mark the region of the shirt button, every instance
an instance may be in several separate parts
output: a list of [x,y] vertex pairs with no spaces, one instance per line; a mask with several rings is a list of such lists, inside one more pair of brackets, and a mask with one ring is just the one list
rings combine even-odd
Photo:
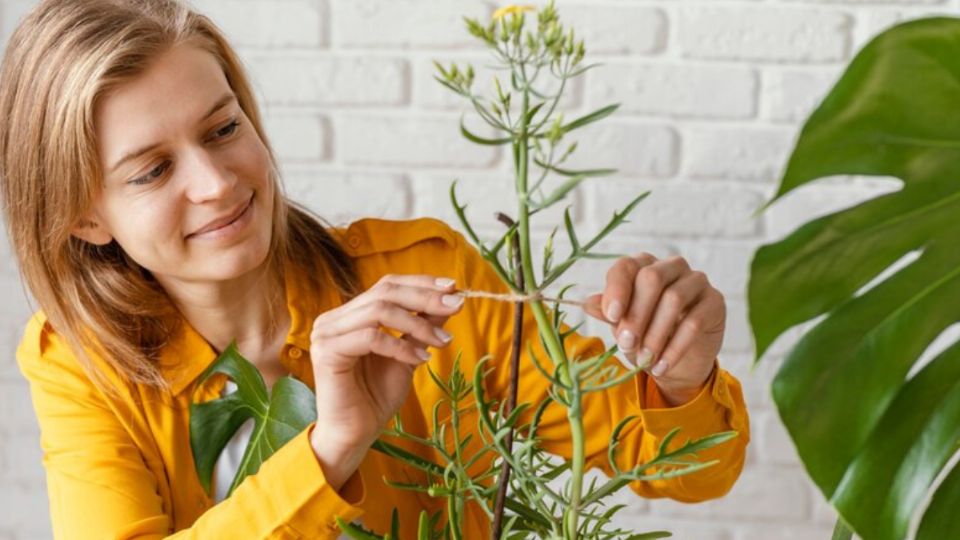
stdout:
[[299,359],[302,355],[302,351],[299,347],[293,346],[291,346],[288,352],[289,356],[294,359]]
[[356,236],[349,236],[348,239],[348,245],[353,248],[356,248],[360,246],[361,242],[360,238]]

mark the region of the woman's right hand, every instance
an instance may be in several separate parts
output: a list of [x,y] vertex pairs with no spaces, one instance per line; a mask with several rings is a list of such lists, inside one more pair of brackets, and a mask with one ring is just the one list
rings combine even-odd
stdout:
[[[461,309],[464,298],[455,294],[454,280],[426,275],[386,275],[371,288],[339,307],[325,312],[315,319],[311,336],[311,358],[315,380],[317,423],[311,435],[311,441],[328,482],[338,489],[356,469],[383,427],[403,403],[410,389],[414,369],[429,359],[426,346],[445,347],[451,338],[441,327],[449,317]],[[399,331],[400,337],[389,334],[385,329]]]

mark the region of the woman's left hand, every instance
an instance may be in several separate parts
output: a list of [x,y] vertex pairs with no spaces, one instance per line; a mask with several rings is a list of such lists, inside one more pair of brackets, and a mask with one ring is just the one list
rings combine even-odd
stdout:
[[609,323],[621,352],[636,365],[647,366],[668,403],[675,406],[691,401],[700,391],[713,370],[722,343],[725,326],[726,309],[723,295],[711,285],[703,272],[692,270],[684,258],[677,256],[661,260],[648,253],[642,253],[634,257],[623,257],[617,260],[607,273],[604,293],[588,296],[586,311],[589,315]]

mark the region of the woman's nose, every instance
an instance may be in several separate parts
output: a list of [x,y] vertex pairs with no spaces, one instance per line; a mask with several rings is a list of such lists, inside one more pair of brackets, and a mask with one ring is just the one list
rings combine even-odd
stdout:
[[191,151],[182,169],[183,175],[182,179],[186,184],[186,194],[188,199],[195,203],[201,203],[221,198],[233,190],[236,183],[236,176],[225,164],[219,161],[218,157],[205,149],[199,149]]

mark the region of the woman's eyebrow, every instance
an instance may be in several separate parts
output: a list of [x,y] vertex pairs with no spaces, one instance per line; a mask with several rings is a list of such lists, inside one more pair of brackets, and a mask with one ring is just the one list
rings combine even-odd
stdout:
[[[111,173],[115,172],[118,168],[128,161],[135,159],[159,146],[159,143],[155,143],[127,153],[120,159],[109,169]],[[228,93],[219,98],[211,108],[198,122],[202,122],[230,103],[236,100],[236,96],[232,93]]]

